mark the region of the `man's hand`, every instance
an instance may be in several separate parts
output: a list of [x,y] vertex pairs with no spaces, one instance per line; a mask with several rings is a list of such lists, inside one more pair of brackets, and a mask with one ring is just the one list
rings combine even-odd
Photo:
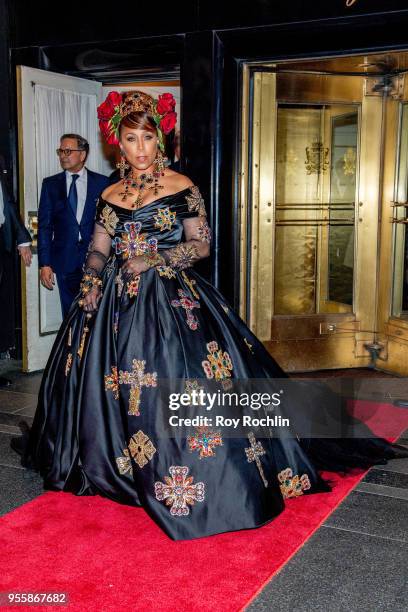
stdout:
[[50,290],[53,290],[53,285],[55,284],[55,280],[53,271],[51,267],[49,266],[44,266],[40,268],[40,281],[42,285],[46,288]]
[[32,256],[31,247],[29,246],[18,246],[18,250],[23,260],[24,263],[28,268],[31,264],[32,260]]

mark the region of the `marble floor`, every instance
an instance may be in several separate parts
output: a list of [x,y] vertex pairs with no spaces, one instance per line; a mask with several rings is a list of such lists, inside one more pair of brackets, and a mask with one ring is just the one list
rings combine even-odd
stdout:
[[[407,584],[408,570],[408,459],[390,461],[389,465],[372,468],[365,478],[277,575],[271,579],[247,609],[251,612],[287,612],[295,610],[299,612],[405,612],[408,608]],[[11,386],[0,390],[0,514],[4,514],[43,493],[42,479],[21,467],[18,456],[10,447],[10,439],[31,425],[36,406],[37,395],[41,379],[40,372],[29,375],[20,374],[20,363],[4,359],[0,364],[0,375],[7,376],[12,382]],[[367,371],[358,373],[359,378],[379,375]],[[400,440],[408,445],[408,432]],[[397,386],[396,396],[401,395],[401,386]]]

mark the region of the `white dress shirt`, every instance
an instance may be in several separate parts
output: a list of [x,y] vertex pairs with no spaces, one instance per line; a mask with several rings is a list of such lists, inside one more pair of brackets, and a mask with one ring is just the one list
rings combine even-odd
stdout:
[[[67,198],[69,193],[69,192],[72,181],[72,174],[78,174],[79,178],[76,180],[77,196],[77,207],[76,218],[79,225],[81,220],[84,210],[86,200],[87,190],[87,170],[84,165],[82,169],[76,172],[65,171],[66,177],[66,184]],[[80,231],[77,237],[81,238]]]

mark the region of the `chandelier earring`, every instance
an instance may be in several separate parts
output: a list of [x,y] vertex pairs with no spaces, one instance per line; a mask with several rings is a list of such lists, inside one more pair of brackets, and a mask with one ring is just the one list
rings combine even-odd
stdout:
[[167,158],[164,157],[160,149],[158,149],[156,157],[154,161],[155,167],[155,172],[163,177],[164,173],[165,167],[165,162]]
[[130,167],[126,160],[126,159],[123,153],[121,153],[120,163],[119,161],[116,165],[120,172],[120,177],[122,180],[125,176],[125,173],[129,168]]

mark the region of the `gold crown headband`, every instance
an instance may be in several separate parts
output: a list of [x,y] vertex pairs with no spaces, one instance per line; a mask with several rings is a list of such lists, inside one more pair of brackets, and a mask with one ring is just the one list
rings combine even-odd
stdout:
[[154,115],[155,111],[154,99],[150,96],[142,92],[136,92],[127,94],[122,103],[120,104],[119,111],[122,117],[122,118],[129,114],[133,112],[144,112],[150,115]]

